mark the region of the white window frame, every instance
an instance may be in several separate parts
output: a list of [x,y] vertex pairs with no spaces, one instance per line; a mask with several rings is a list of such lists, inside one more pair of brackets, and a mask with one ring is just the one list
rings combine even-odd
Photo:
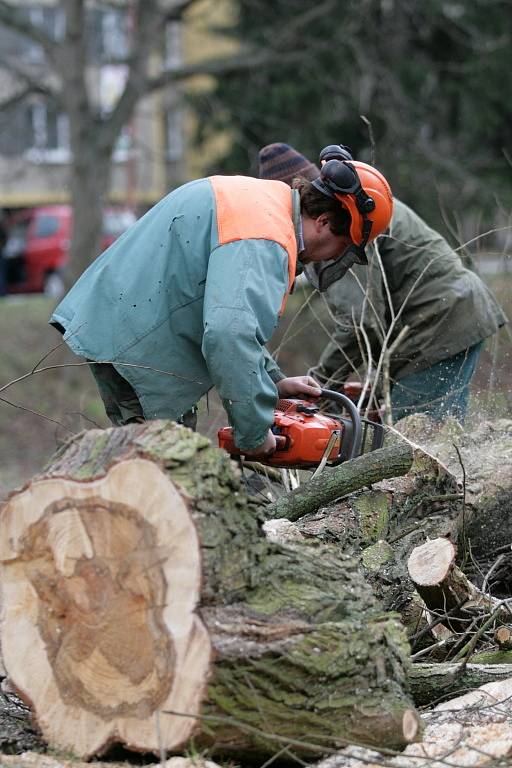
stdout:
[[25,155],[26,159],[35,163],[41,163],[64,164],[69,162],[71,158],[70,143],[69,118],[63,113],[59,113],[55,116],[56,122],[56,147],[48,147],[48,105],[43,101],[37,100],[30,105],[31,110],[32,134],[34,139],[33,146],[26,150]]

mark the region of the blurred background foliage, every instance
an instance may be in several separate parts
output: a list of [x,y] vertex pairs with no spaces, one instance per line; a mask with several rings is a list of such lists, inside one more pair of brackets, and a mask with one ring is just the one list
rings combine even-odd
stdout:
[[191,102],[199,120],[196,138],[198,147],[216,132],[228,132],[232,140],[226,152],[214,160],[206,171],[257,173],[257,154],[262,145],[276,141],[288,142],[315,161],[322,146],[337,141],[348,145],[359,160],[375,161],[389,179],[396,195],[418,210],[432,225],[446,228],[443,217],[463,223],[472,235],[482,216],[502,225],[512,199],[511,181],[510,128],[512,121],[512,80],[509,76],[511,56],[512,5],[506,0],[329,0],[310,5],[298,0],[236,0],[234,26],[218,28],[216,33],[282,52],[277,64],[247,73],[233,72],[221,77],[210,93],[195,94]]

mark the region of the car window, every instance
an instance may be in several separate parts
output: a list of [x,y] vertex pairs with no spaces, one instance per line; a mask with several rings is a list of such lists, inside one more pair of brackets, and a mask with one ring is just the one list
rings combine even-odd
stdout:
[[53,236],[58,232],[60,224],[59,218],[58,217],[46,214],[38,217],[36,219],[35,231],[34,236],[38,238],[43,238]]
[[30,221],[27,219],[14,224],[9,227],[8,235],[3,254],[5,258],[15,258],[20,255],[25,250],[27,238],[27,234]]

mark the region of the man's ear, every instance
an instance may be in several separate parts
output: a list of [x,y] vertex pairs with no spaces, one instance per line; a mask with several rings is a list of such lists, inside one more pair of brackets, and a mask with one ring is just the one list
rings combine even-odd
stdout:
[[315,219],[319,232],[322,228],[326,227],[330,227],[330,218],[328,214],[326,213],[322,213]]

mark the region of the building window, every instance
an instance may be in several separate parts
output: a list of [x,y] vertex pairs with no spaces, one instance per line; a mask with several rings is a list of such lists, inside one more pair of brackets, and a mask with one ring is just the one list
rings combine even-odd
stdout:
[[[31,24],[40,29],[52,40],[57,41],[63,38],[65,30],[65,16],[62,8],[38,6],[33,6],[22,10],[26,15]],[[23,47],[26,58],[32,63],[42,63],[44,60],[44,52],[42,47],[25,36]]]
[[28,105],[31,130],[31,140],[26,152],[27,158],[35,162],[53,162],[58,163],[69,162],[70,156],[69,121],[67,115],[60,112],[52,105],[42,101],[38,101]]
[[129,19],[128,15],[125,11],[115,10],[109,10],[101,13],[101,56],[104,61],[126,58],[129,53]]

